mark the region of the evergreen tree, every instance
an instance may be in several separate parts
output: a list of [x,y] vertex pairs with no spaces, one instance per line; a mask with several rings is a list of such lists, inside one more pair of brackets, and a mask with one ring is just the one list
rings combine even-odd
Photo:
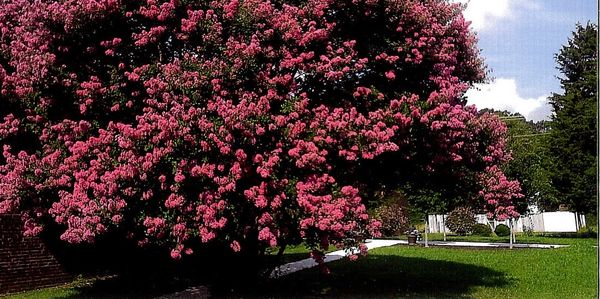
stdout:
[[596,111],[597,107],[597,25],[589,23],[585,26],[578,24],[572,37],[556,56],[558,67],[563,76],[560,80],[563,94],[553,94],[550,99],[554,112],[551,134],[550,147],[554,160],[553,175],[553,183],[559,192],[559,201],[569,205],[571,210],[583,213],[594,212],[597,203],[596,186],[596,179],[597,159],[596,155],[597,133]]

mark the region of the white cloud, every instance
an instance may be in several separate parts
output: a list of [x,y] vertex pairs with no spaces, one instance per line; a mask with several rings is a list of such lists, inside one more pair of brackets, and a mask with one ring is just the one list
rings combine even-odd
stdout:
[[474,30],[479,31],[485,28],[498,19],[506,17],[509,13],[510,5],[511,0],[455,0],[455,2],[466,3],[467,7],[464,13],[464,17],[473,23],[471,25]]
[[517,11],[526,10],[538,10],[542,7],[537,1],[527,0],[526,1],[520,0],[450,0],[453,2],[458,3],[467,4],[467,7],[463,14],[467,20],[471,21],[471,27],[476,31],[480,31],[491,28],[496,22],[502,19],[514,18]]
[[541,120],[549,120],[552,112],[552,108],[547,99],[547,96],[542,96],[535,98],[525,98],[519,95],[517,89],[517,85],[515,79],[499,78],[493,82],[488,84],[479,84],[467,91],[466,95],[468,99],[468,104],[474,104],[478,109],[487,108],[491,108],[497,110],[506,110],[514,113],[517,112],[524,116],[528,120],[538,121]]

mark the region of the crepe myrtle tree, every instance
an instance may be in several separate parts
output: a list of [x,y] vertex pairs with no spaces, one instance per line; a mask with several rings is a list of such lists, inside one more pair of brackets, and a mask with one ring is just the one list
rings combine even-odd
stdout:
[[364,199],[376,190],[394,187],[390,180],[403,182],[436,178],[421,185],[456,184],[454,190],[470,191],[493,214],[501,218],[515,214],[512,201],[519,193],[518,183],[507,181],[497,166],[510,158],[505,149],[506,127],[492,114],[479,115],[475,107],[467,106],[463,95],[469,86],[484,79],[484,68],[476,46],[476,39],[462,15],[462,6],[441,0],[368,0],[294,1],[264,0],[164,1],[78,0],[48,1],[10,0],[0,2],[0,140],[3,149],[0,161],[0,213],[21,213],[26,236],[39,234],[49,223],[60,228],[60,239],[72,243],[90,243],[106,233],[118,231],[143,246],[148,244],[164,246],[175,260],[192,253],[196,244],[225,244],[233,251],[259,255],[264,249],[302,240],[315,250],[315,258],[322,261],[319,251],[330,245],[347,248],[361,245],[366,237],[378,235],[379,222],[368,217]]

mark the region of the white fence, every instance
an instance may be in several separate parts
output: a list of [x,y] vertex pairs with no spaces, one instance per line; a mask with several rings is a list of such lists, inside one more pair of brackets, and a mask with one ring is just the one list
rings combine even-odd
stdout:
[[[585,226],[585,216],[570,212],[560,211],[556,212],[547,212],[522,216],[514,221],[513,226],[515,232],[522,232],[526,230],[536,232],[575,232],[580,228]],[[444,218],[448,215],[428,215],[428,224],[429,232],[436,233],[440,233],[444,231]],[[509,225],[509,220],[502,221],[492,220],[488,220],[485,214],[478,214],[476,217],[476,221],[483,224],[490,225],[494,228],[499,224]],[[446,233],[451,231],[446,226]]]

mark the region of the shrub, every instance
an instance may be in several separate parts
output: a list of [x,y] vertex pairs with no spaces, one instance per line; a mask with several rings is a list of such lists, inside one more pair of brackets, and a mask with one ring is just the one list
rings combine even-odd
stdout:
[[396,236],[405,232],[409,229],[409,219],[407,215],[407,210],[405,205],[398,201],[386,204],[379,207],[375,210],[375,215],[377,219],[381,222],[380,230],[383,235],[389,237]]
[[487,237],[492,236],[493,232],[489,225],[485,224],[478,223],[474,225],[472,232],[473,235],[475,235]]
[[459,235],[465,235],[471,232],[476,224],[475,215],[470,208],[463,207],[459,207],[450,212],[446,220],[446,226],[453,232]]
[[510,234],[510,228],[507,226],[503,224],[500,224],[496,226],[495,231],[494,231],[497,236],[502,237],[509,236]]
[[587,213],[589,214],[585,214],[585,219],[586,225],[587,227],[591,227],[593,228],[598,226],[598,218],[596,214],[597,213]]
[[578,237],[587,238],[597,238],[597,234],[598,235],[596,227],[591,226],[588,226],[584,227],[580,227],[582,228],[578,229],[577,234]]
[[536,235],[534,231],[532,226],[523,226],[523,235],[530,237]]

